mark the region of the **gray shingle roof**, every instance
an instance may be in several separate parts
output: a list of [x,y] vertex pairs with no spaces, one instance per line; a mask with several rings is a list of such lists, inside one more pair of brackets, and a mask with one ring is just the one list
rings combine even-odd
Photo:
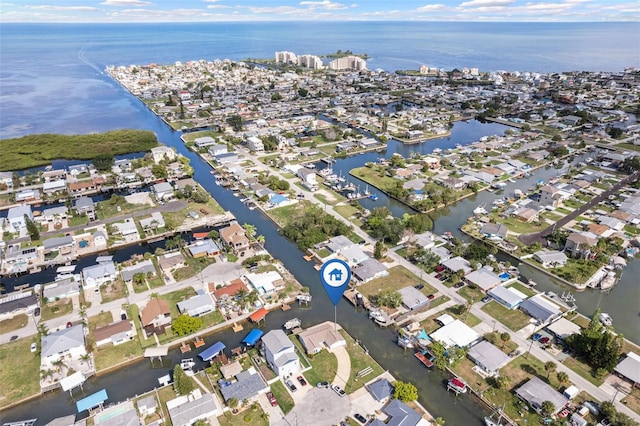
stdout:
[[63,352],[67,350],[85,345],[84,334],[82,325],[75,325],[75,326],[54,332],[42,338],[42,349],[41,353],[43,358]]

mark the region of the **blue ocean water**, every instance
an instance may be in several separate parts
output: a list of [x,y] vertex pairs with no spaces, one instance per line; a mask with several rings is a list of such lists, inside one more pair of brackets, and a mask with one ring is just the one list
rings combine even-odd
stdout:
[[199,59],[222,59],[271,58],[276,50],[287,50],[299,53],[326,54],[340,49],[369,54],[368,67],[394,71],[400,69],[416,69],[423,64],[444,68],[477,67],[483,71],[496,70],[550,72],[581,70],[619,71],[627,67],[640,66],[640,23],[496,23],[386,22],[291,22],[285,23],[93,24],[0,24],[0,139],[35,133],[83,133],[120,128],[148,128],[148,115],[139,103],[124,94],[123,90],[102,73],[106,65],[161,63]]

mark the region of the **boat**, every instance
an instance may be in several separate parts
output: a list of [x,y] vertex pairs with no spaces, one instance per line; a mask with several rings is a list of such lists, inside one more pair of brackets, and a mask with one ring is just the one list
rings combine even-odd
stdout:
[[398,336],[397,343],[400,347],[407,348],[413,348],[414,346],[413,340],[411,338],[403,336]]
[[462,379],[455,377],[448,380],[447,387],[448,390],[452,390],[458,394],[461,393],[466,393],[467,391],[467,385]]
[[428,368],[434,367],[433,366],[433,364],[431,360],[422,352],[416,352],[414,355],[420,362]]
[[605,313],[600,313],[599,318],[600,321],[603,325],[608,326],[612,326],[613,324],[612,318],[611,318],[609,314]]
[[476,215],[484,215],[488,213],[484,207],[484,205],[479,205],[473,210],[473,214]]
[[180,365],[181,369],[185,371],[190,371],[195,365],[195,361],[194,363],[193,358],[187,358],[181,360]]
[[369,317],[375,321],[377,323],[382,324],[386,324],[387,320],[387,319],[381,310],[373,310],[369,312]]
[[293,318],[284,323],[284,325],[283,326],[285,330],[291,330],[297,327],[300,327],[301,323],[301,321],[297,318]]
[[[488,416],[484,416],[484,422],[485,426],[500,426],[503,415],[502,411],[504,408],[504,404],[502,407],[498,408]],[[494,421],[493,416],[497,413],[499,414],[498,418]]]
[[377,201],[378,200],[378,196],[376,194],[372,194],[368,196],[368,198],[374,201]]

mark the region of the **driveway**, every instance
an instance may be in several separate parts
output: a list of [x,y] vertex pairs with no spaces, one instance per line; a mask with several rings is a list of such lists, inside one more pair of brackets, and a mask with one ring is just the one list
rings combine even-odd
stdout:
[[347,396],[343,397],[338,396],[335,392],[329,389],[310,387],[305,396],[295,406],[291,412],[285,417],[280,419],[272,417],[270,419],[270,424],[280,426],[303,425],[327,425],[338,424],[347,417],[351,410],[351,404],[350,400]]

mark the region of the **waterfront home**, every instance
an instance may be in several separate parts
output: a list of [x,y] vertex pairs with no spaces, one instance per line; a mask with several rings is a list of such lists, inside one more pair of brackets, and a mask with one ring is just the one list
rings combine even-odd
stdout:
[[496,301],[509,309],[516,309],[527,297],[527,296],[513,287],[498,286],[489,290],[487,294],[492,297]]
[[519,309],[533,318],[540,324],[546,324],[561,316],[562,312],[559,306],[549,300],[542,294],[536,294],[520,304]]
[[75,208],[78,215],[82,215],[83,214],[87,215],[89,220],[95,220],[97,216],[96,217],[95,205],[93,201],[90,197],[80,197],[75,200],[74,203]]
[[228,148],[226,144],[214,144],[209,146],[208,151],[209,155],[213,156],[211,157],[216,157],[216,156],[228,153]]
[[152,298],[140,312],[140,317],[143,329],[149,337],[152,334],[163,334],[166,327],[170,326],[172,321],[170,308],[168,303],[165,299]]
[[149,395],[140,399],[136,403],[137,407],[141,415],[145,417],[153,414],[156,412],[158,404],[154,395]]
[[227,297],[229,298],[233,298],[241,291],[245,293],[249,293],[249,289],[241,279],[234,279],[227,285],[216,287],[214,283],[209,283],[209,290],[213,295],[215,301],[219,301],[223,298]]
[[86,164],[76,164],[78,165],[73,165],[68,167],[69,173],[71,176],[76,177],[80,174],[83,173],[88,173],[89,171],[89,166]]
[[155,267],[151,260],[145,260],[136,264],[122,268],[120,272],[122,278],[125,283],[129,283],[133,282],[134,276],[137,274],[142,274],[145,278],[154,277],[157,275]]
[[247,138],[247,146],[249,150],[255,152],[259,152],[264,151],[264,145],[263,141],[259,138],[255,136],[251,136]]
[[539,214],[537,210],[530,208],[525,207],[523,208],[519,208],[513,215],[518,219],[528,223],[535,222],[539,220]]
[[214,311],[215,308],[214,303],[209,294],[203,293],[192,297],[186,300],[177,303],[177,307],[181,314],[186,314],[192,317],[197,317]]
[[75,282],[72,277],[59,280],[49,284],[45,284],[43,290],[43,298],[50,301],[66,298],[71,298],[71,297],[79,295],[80,291],[80,284],[79,280]]
[[0,173],[0,189],[4,190],[13,188],[13,173],[9,171],[3,171],[1,172]]
[[245,230],[237,222],[233,222],[227,227],[220,230],[219,234],[222,241],[225,246],[233,250],[237,254],[244,257],[245,251],[250,247],[250,242],[246,235]]
[[470,285],[474,285],[483,291],[486,292],[497,286],[501,284],[502,280],[498,275],[488,269],[484,267],[477,270],[471,272],[466,275],[463,279]]
[[4,253],[4,261],[2,265],[2,273],[7,274],[25,272],[34,264],[42,260],[41,254],[42,252],[36,247],[30,247],[20,248],[19,245],[10,245]]
[[154,194],[155,194],[156,200],[161,201],[165,201],[173,198],[173,192],[174,190],[171,184],[167,182],[162,182],[153,185],[151,189]]
[[301,180],[304,187],[312,191],[318,190],[318,184],[315,172],[306,168],[302,167],[303,168],[299,168],[296,174]]
[[227,152],[229,153],[220,154],[214,157],[215,162],[220,165],[235,163],[239,161],[239,158],[237,153],[233,152]]
[[17,203],[24,202],[35,201],[40,199],[40,191],[37,189],[26,189],[15,192],[14,198]]
[[533,253],[533,258],[537,261],[541,263],[544,268],[552,268],[565,266],[567,262],[567,257],[564,252],[553,250],[541,250]]
[[388,420],[385,424],[376,419],[371,425],[377,426],[376,421],[384,425],[400,426],[415,426],[424,422],[421,415],[411,407],[397,399],[392,399],[381,411],[388,416]]
[[443,266],[452,273],[456,273],[457,271],[462,270],[465,275],[474,270],[473,269],[468,261],[460,256],[455,257],[442,262],[442,266]]
[[439,342],[446,348],[455,346],[460,348],[464,348],[482,340],[482,336],[477,333],[471,328],[461,321],[457,319],[449,322],[445,325],[433,332],[430,337],[435,341]]
[[619,362],[615,368],[615,373],[619,376],[623,378],[627,381],[631,383],[632,387],[636,388],[640,386],[640,355],[633,352],[629,352],[626,357]]
[[165,221],[162,215],[162,213],[158,212],[152,212],[151,217],[140,219],[139,222],[143,230],[147,231],[165,227]]
[[137,228],[133,218],[128,218],[121,222],[116,222],[111,225],[115,230],[115,234],[119,234],[125,242],[132,242],[136,241],[140,239]]
[[11,318],[18,314],[33,311],[38,305],[38,298],[36,294],[31,292],[25,292],[21,293],[17,292],[13,292],[3,296],[0,300],[0,319],[6,319]]
[[485,340],[484,340],[470,347],[466,355],[485,373],[490,376],[497,376],[500,369],[511,361],[511,358],[500,349],[491,343]]
[[384,404],[388,401],[393,397],[394,389],[393,385],[385,378],[383,377],[374,382],[364,385],[372,397],[378,402]]
[[220,387],[220,391],[223,397],[225,402],[227,402],[234,397],[238,401],[254,401],[258,395],[265,393],[269,390],[269,387],[262,378],[260,374],[256,371],[254,367],[252,367],[247,370],[241,372],[235,375],[235,380],[231,381],[230,383]]
[[97,193],[97,185],[92,181],[84,181],[80,182],[75,182],[69,183],[68,188],[68,193],[74,197],[83,196],[81,195],[86,194]]
[[25,204],[9,208],[7,215],[7,220],[11,228],[10,231],[18,233],[22,231],[26,231],[26,222],[25,215],[29,220],[33,221],[34,216],[30,205]]
[[82,273],[85,288],[98,288],[103,285],[116,280],[118,276],[116,268],[113,262],[109,261],[110,262],[104,262],[88,267],[83,268]]
[[116,346],[127,342],[133,339],[136,334],[135,328],[130,320],[126,319],[124,320],[118,321],[102,327],[96,328],[93,333],[93,336],[96,346],[101,346],[109,344]]
[[400,295],[402,300],[402,304],[406,309],[410,310],[418,310],[424,307],[429,305],[429,299],[419,290],[412,286],[406,286],[397,291]]
[[579,233],[577,232],[573,232],[568,236],[564,246],[564,250],[570,253],[572,257],[578,257],[587,256],[591,251],[589,250],[597,244],[597,238],[594,234],[586,232]]
[[252,287],[261,295],[268,295],[274,293],[277,287],[284,287],[284,281],[281,275],[276,271],[268,271],[261,273],[249,273],[245,275],[245,278]]
[[296,353],[294,344],[282,330],[276,329],[268,332],[262,338],[263,345],[262,350],[264,356],[271,369],[280,377],[290,376],[300,371],[300,362]]
[[386,266],[382,263],[376,259],[367,257],[367,258],[359,263],[352,267],[353,277],[361,283],[365,283],[374,279],[388,275],[388,271]]
[[168,253],[158,257],[158,264],[163,273],[165,274],[173,272],[177,269],[182,268],[186,266],[186,261],[182,253],[178,251],[179,252]]
[[443,186],[450,189],[457,190],[462,190],[466,188],[467,184],[464,180],[457,178],[447,178],[442,181],[441,181]]
[[557,391],[539,378],[534,376],[515,390],[516,395],[522,400],[526,402],[529,406],[539,413],[541,412],[543,402],[548,401],[552,402],[554,407],[553,411],[550,415],[554,415],[561,411],[569,401],[566,397]]
[[303,346],[308,355],[312,355],[318,353],[324,349],[331,350],[342,346],[346,346],[346,341],[339,332],[336,331],[334,325],[330,322],[324,322],[324,323],[311,327],[299,333],[298,338]]
[[61,224],[62,221],[67,219],[68,214],[68,210],[66,206],[57,206],[59,207],[54,207],[43,209],[41,215],[34,220],[39,221],[44,224],[51,222],[54,227],[56,223]]
[[53,194],[57,192],[61,192],[66,191],[66,180],[61,179],[45,182],[42,189],[44,194],[48,195]]
[[201,137],[197,138],[194,140],[194,144],[196,148],[200,149],[215,145],[217,141],[213,138],[209,136],[204,136],[206,137]]
[[51,366],[56,362],[67,356],[71,358],[79,358],[87,354],[85,343],[85,336],[83,326],[79,324],[50,333],[41,337],[41,364],[45,366]]
[[545,330],[552,334],[556,338],[560,341],[563,341],[570,336],[581,332],[581,327],[573,322],[563,317],[561,317],[555,321],[545,327]]
[[332,253],[336,254],[340,254],[342,251],[355,246],[358,245],[345,236],[340,235],[330,238],[323,246]]
[[191,426],[199,420],[206,420],[212,417],[219,417],[222,413],[222,408],[218,406],[216,399],[212,394],[208,393],[203,394],[197,389],[189,395],[183,395],[177,398],[167,401],[167,407],[171,421],[174,426]]
[[195,258],[206,257],[212,257],[216,256],[220,254],[220,249],[216,243],[212,240],[208,238],[203,240],[197,241],[187,247],[191,256]]
[[72,253],[75,243],[73,236],[64,236],[62,237],[58,237],[50,238],[43,240],[43,254],[46,255],[57,252],[55,257],[62,256],[68,256]]
[[176,152],[171,148],[167,146],[159,146],[157,147],[151,148],[151,155],[153,160],[155,164],[165,161],[170,162],[176,159]]
[[482,226],[480,231],[481,235],[490,239],[494,239],[501,240],[505,239],[508,234],[508,226],[498,223],[487,223]]

